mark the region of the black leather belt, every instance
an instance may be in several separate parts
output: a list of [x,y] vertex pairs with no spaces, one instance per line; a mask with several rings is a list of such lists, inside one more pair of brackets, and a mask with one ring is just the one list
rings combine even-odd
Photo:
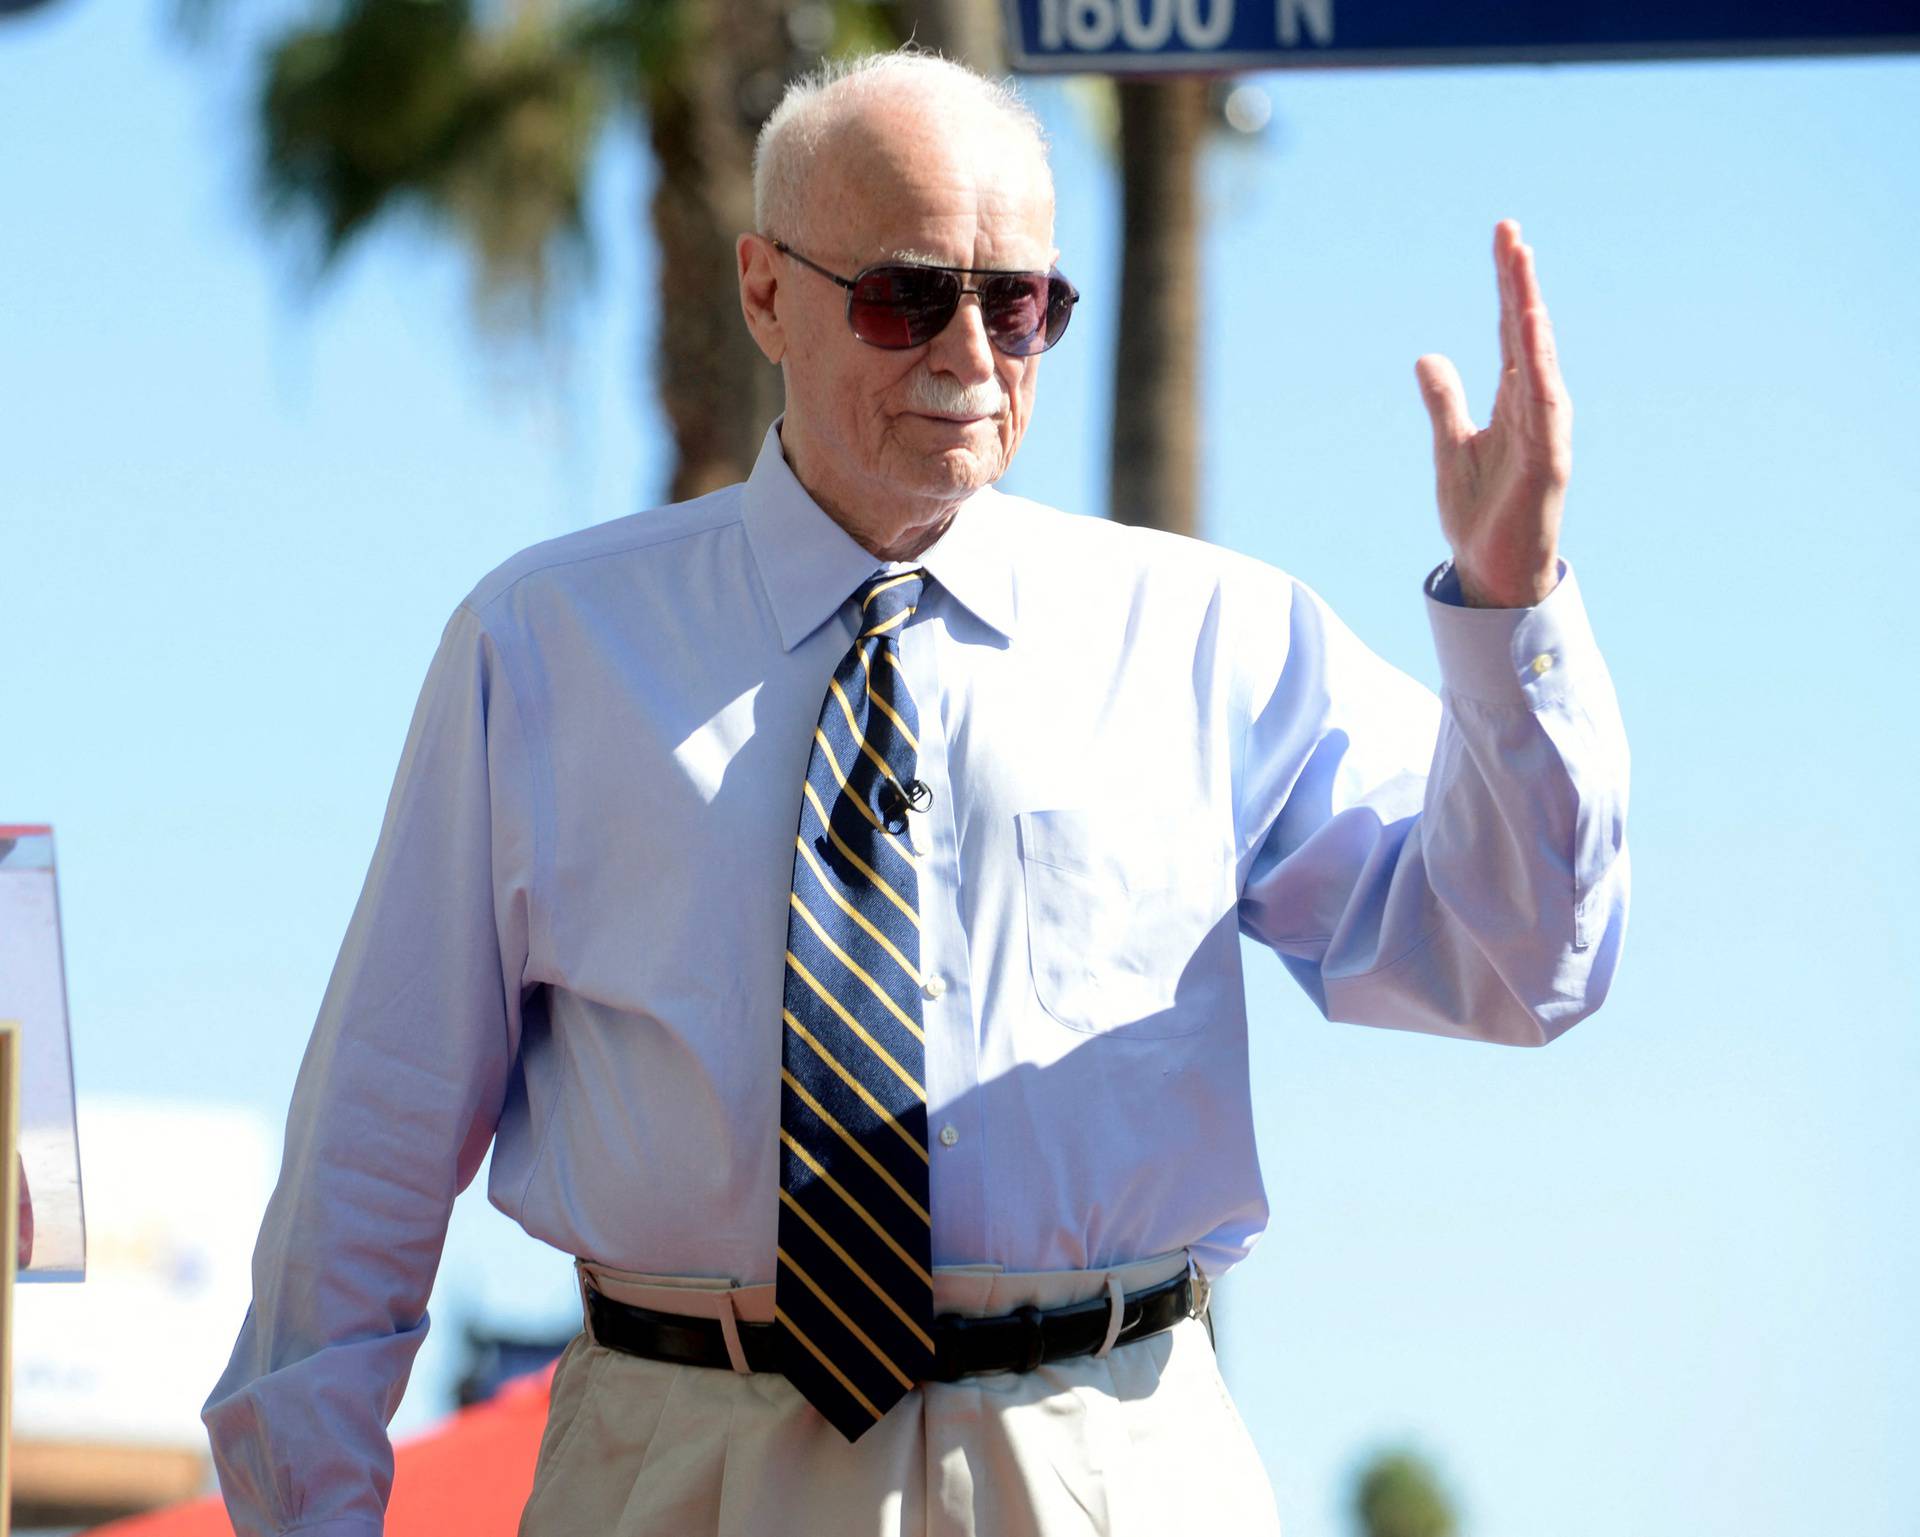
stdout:
[[[928,1380],[953,1381],[965,1376],[1002,1371],[1030,1371],[1044,1363],[1094,1353],[1106,1338],[1111,1314],[1109,1298],[1105,1295],[1083,1302],[1045,1310],[1028,1305],[1006,1315],[984,1318],[945,1314],[935,1320],[936,1362]],[[672,1314],[626,1304],[603,1295],[588,1283],[584,1289],[592,1336],[600,1344],[649,1359],[716,1368],[732,1367],[719,1320]],[[1191,1275],[1183,1274],[1125,1298],[1116,1347],[1163,1332],[1192,1313]],[[736,1327],[747,1365],[754,1372],[783,1372],[785,1334],[776,1323],[740,1323]]]

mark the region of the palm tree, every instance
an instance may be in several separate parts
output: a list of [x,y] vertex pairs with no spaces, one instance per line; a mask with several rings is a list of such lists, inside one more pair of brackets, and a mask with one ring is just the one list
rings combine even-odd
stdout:
[[457,236],[476,259],[478,313],[486,327],[507,332],[534,330],[586,272],[590,249],[582,196],[592,152],[630,106],[644,122],[657,172],[649,215],[659,257],[658,389],[677,452],[668,495],[678,500],[744,477],[779,402],[779,377],[762,359],[739,319],[732,237],[752,225],[751,148],[759,125],[787,82],[833,49],[892,44],[908,8],[865,0],[514,0],[482,17],[472,0],[348,0],[281,34],[268,49],[259,101],[261,188],[268,219],[311,235],[316,269],[323,272],[376,223],[412,212]]

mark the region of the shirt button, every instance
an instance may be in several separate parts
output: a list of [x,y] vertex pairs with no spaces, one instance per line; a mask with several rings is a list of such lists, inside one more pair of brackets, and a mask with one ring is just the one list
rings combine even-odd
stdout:
[[1543,652],[1533,658],[1529,665],[1532,672],[1537,676],[1542,676],[1551,670],[1555,665],[1555,657],[1550,653]]
[[959,1135],[957,1130],[951,1123],[940,1128],[939,1139],[943,1146],[951,1148],[958,1143]]
[[927,999],[936,1000],[943,996],[947,990],[947,984],[944,978],[938,975],[930,975],[923,980],[922,991]]
[[930,840],[925,830],[924,818],[917,816],[909,816],[909,844],[914,854],[925,855],[930,851],[931,845]]

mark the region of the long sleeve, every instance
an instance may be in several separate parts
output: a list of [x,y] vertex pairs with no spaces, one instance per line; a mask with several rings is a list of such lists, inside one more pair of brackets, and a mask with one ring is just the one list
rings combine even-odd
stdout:
[[502,660],[478,616],[463,604],[449,619],[416,705],[371,866],[326,990],[294,1090],[281,1169],[253,1255],[254,1297],[229,1363],[203,1411],[223,1492],[237,1532],[369,1537],[380,1532],[393,1469],[387,1428],[428,1325],[426,1306],[455,1195],[473,1178],[494,1132],[518,1047],[533,851],[528,746]]
[[1545,1044],[1600,1005],[1617,964],[1625,929],[1628,865],[1624,835],[1629,757],[1616,699],[1570,571],[1536,608],[1474,610],[1444,600],[1449,570],[1428,581],[1428,604],[1443,680],[1438,705],[1430,694],[1367,651],[1312,592],[1295,587],[1283,667],[1251,691],[1240,820],[1243,855],[1241,930],[1271,946],[1330,1019],[1515,1044]]

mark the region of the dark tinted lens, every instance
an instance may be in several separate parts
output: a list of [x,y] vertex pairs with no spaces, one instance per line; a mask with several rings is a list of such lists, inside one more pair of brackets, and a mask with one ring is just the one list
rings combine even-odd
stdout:
[[1015,356],[1032,355],[1052,347],[1064,332],[1076,297],[1068,282],[1057,274],[1030,273],[997,275],[983,285],[982,300],[990,338],[1002,352]]
[[1045,273],[1016,273],[991,276],[980,285],[983,316],[990,340],[1002,351],[1011,355],[1026,355],[1042,349],[1047,309],[1047,281]]
[[953,272],[907,264],[872,268],[859,275],[850,293],[848,314],[852,330],[859,339],[881,348],[902,349],[921,345],[939,333],[951,318],[958,304],[960,281]]

